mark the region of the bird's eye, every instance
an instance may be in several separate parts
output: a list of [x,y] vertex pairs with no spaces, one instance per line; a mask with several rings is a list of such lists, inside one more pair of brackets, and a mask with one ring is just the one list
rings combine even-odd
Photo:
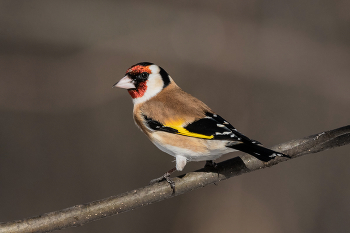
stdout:
[[149,74],[147,72],[143,72],[142,74],[141,72],[141,78],[146,80],[148,78]]

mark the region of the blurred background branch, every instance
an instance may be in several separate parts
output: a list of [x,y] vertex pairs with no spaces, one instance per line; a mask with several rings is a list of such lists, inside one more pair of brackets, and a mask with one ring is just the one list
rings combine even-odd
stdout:
[[[53,212],[22,220],[5,223],[0,223],[0,233],[48,232],[81,225],[110,216],[118,214],[173,197],[235,176],[261,169],[272,166],[290,159],[282,158],[277,158],[269,162],[265,163],[245,153],[242,157],[238,157],[218,163],[217,169],[210,171],[205,168],[181,176],[174,179],[176,183],[176,191],[174,195],[169,185],[166,181],[157,184],[151,185],[115,196],[81,205],[77,205],[63,210]],[[309,136],[301,139],[294,140],[275,146],[272,149],[285,153],[293,158],[312,153],[316,153],[325,150],[345,145],[350,143],[350,125],[344,127]]]

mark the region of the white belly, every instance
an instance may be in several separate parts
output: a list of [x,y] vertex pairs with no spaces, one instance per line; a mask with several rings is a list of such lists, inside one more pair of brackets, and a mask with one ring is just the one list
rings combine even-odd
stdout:
[[223,155],[224,154],[236,151],[235,149],[229,148],[225,146],[227,142],[228,141],[210,140],[203,140],[203,147],[201,151],[195,151],[190,149],[192,148],[186,148],[160,143],[156,140],[152,142],[161,150],[175,157],[180,155],[185,157],[188,161],[200,161],[213,160],[217,159]]

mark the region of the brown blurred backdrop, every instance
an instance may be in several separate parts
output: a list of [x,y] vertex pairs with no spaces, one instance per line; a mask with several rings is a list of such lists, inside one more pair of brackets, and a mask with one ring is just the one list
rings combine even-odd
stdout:
[[[350,48],[350,2],[345,0],[302,0],[168,1],[114,1],[110,0],[42,1],[22,1],[0,0],[0,222],[21,219],[122,193],[145,185],[152,179],[159,176],[174,165],[172,157],[158,150],[133,124],[131,99],[125,90],[111,88],[124,74],[127,68],[138,62],[149,61],[162,66],[184,90],[201,99],[245,134],[269,146],[349,124]],[[313,155],[309,155],[266,169],[248,174],[149,206],[79,227],[63,230],[64,233],[93,232],[288,232],[346,232],[350,226],[350,195],[349,146]],[[201,168],[205,163],[189,163],[184,172]],[[239,155],[227,154],[223,159]]]

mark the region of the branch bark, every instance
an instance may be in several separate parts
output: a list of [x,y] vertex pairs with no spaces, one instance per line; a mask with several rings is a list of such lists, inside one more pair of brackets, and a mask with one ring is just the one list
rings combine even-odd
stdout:
[[[186,174],[173,179],[176,183],[176,191],[173,195],[172,190],[166,181],[141,188],[118,195],[81,205],[77,205],[72,207],[21,220],[3,223],[0,223],[0,233],[47,232],[72,227],[80,226],[84,224],[110,216],[118,214],[173,197],[210,184],[249,172],[272,166],[290,159],[284,158],[277,158],[266,163],[256,159],[248,154],[221,162],[215,170],[210,171],[206,169],[201,169],[194,172],[190,172]],[[345,145],[350,143],[350,125],[339,128],[280,144],[271,148],[295,158],[306,154],[315,153],[325,150]]]

